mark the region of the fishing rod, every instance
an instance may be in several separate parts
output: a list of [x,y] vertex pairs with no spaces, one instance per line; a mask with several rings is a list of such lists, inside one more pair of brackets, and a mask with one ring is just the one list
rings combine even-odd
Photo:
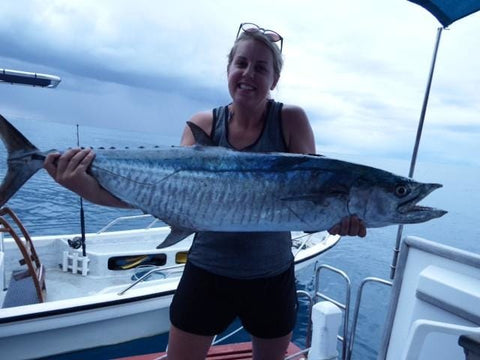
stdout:
[[[81,234],[81,238],[82,256],[85,257],[86,255],[86,251],[85,230],[85,220],[83,203],[83,199],[80,195],[80,218]],[[77,146],[80,147],[79,136],[79,126],[77,123],[76,128],[77,142]]]

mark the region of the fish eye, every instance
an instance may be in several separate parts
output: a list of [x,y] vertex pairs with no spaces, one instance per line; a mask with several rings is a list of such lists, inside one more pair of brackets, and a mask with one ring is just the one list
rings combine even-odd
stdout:
[[403,197],[407,195],[409,193],[409,189],[406,185],[400,184],[395,187],[395,195],[399,197]]

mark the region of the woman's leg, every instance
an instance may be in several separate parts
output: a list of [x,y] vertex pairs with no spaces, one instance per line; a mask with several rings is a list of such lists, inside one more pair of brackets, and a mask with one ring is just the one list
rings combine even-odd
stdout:
[[204,360],[211,344],[214,335],[222,332],[233,321],[235,314],[233,307],[229,298],[225,299],[224,294],[228,285],[223,283],[219,277],[195,266],[187,262],[185,269],[170,307],[170,318],[171,324],[168,348],[168,360]]
[[260,338],[256,337],[252,337],[253,357],[254,360],[284,360],[286,352],[291,339],[292,333],[286,335],[281,337],[269,339]]
[[203,360],[205,359],[214,336],[208,336],[198,335],[186,332],[177,328],[173,325],[171,325],[167,352],[167,360]]
[[250,280],[245,282],[245,287],[239,286],[239,292],[236,297],[243,299],[240,314],[240,318],[245,328],[252,336],[253,352],[255,360],[272,359],[284,359],[295,325],[297,309],[297,299],[295,282],[294,265],[292,264],[289,269],[278,275],[267,278]]

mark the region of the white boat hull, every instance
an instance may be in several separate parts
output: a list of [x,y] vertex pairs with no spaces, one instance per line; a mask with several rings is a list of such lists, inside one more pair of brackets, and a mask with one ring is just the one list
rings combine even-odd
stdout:
[[173,294],[141,300],[137,299],[128,303],[115,303],[100,307],[96,307],[86,310],[68,309],[64,312],[57,315],[47,315],[43,317],[35,317],[24,320],[18,320],[12,323],[2,324],[2,335],[0,339],[0,345],[2,356],[6,359],[35,358],[125,342],[141,338],[148,337],[167,332],[169,325],[169,317],[168,310]]

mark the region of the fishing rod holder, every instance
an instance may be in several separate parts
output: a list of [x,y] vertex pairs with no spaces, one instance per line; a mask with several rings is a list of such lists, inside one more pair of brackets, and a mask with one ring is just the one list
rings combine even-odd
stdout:
[[64,251],[63,254],[62,269],[64,273],[69,271],[75,274],[80,274],[83,276],[87,276],[89,271],[89,267],[90,259],[88,256],[84,256],[78,252],[74,252]]

